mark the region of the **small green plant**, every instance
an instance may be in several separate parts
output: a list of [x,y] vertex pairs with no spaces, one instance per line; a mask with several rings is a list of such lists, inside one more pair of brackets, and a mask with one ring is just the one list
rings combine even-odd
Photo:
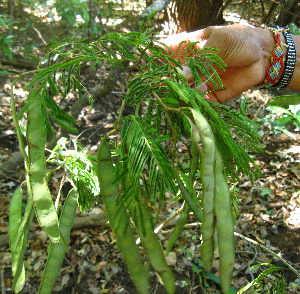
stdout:
[[5,37],[4,36],[0,36],[0,48],[6,55],[11,61],[12,59],[12,49],[10,45],[14,42],[14,36],[10,35]]
[[[79,27],[85,32],[84,34],[86,35],[86,31],[88,31],[88,35],[95,37],[99,37],[99,32],[103,30],[102,18],[108,18],[111,16],[114,9],[114,3],[111,1],[105,4],[101,3],[96,0],[74,0],[68,1],[66,0],[54,1],[54,7],[57,13],[68,26],[75,28],[75,32]],[[107,6],[105,10],[104,5]]]
[[[294,138],[294,134],[289,129],[288,131],[288,127],[294,125],[295,127],[294,131],[298,132],[300,129],[300,104],[296,105],[289,105],[288,109],[285,108],[280,106],[270,106],[266,109],[270,111],[270,114],[265,117],[265,120],[269,122],[272,127],[273,127],[274,133],[277,137],[280,133],[283,133],[292,138]],[[274,115],[277,118],[279,114],[281,117],[274,119]]]
[[268,267],[262,271],[257,277],[243,288],[239,290],[237,294],[241,294],[247,292],[247,294],[255,293],[268,294],[275,293],[286,294],[286,282],[282,267],[278,267],[274,265],[266,263],[255,265],[250,268],[250,270],[256,269],[258,267]]
[[11,30],[13,29],[13,25],[17,23],[17,21],[11,21],[9,16],[0,14],[0,32],[2,33],[0,36],[0,52],[3,51],[6,56],[11,60],[12,58],[12,50],[11,46],[14,41],[14,36],[12,35],[3,35],[4,30]]
[[[186,258],[190,260],[191,262],[191,267],[194,273],[198,276],[199,280],[199,283],[202,288],[202,289],[209,288],[210,286],[208,282],[209,280],[214,283],[221,287],[221,281],[220,277],[216,276],[216,275],[206,271],[205,266],[203,262],[200,258],[196,257],[192,257],[190,253],[185,249],[182,246],[181,249],[186,255]],[[227,292],[223,292],[227,294],[232,294],[236,293],[236,289],[232,286],[230,286]],[[192,282],[188,280],[187,279],[187,284],[191,284]]]
[[79,20],[76,18],[81,17],[82,21],[88,23],[90,19],[90,17],[88,11],[88,0],[74,0],[70,1],[62,0],[60,1],[55,1],[55,7],[57,12],[62,18],[66,23],[67,25],[71,27],[76,25],[76,24]]
[[51,162],[55,164],[59,167],[65,167],[66,173],[70,175],[70,179],[69,179],[78,190],[78,205],[81,211],[86,211],[92,208],[96,202],[97,202],[100,190],[99,185],[97,174],[96,156],[87,153],[82,147],[80,142],[74,143],[74,148],[67,147],[68,139],[63,137],[58,140],[56,147],[52,150],[51,154],[47,160],[47,162]]
[[289,29],[291,33],[296,35],[300,35],[300,28],[295,25],[294,23],[290,23],[288,26]]

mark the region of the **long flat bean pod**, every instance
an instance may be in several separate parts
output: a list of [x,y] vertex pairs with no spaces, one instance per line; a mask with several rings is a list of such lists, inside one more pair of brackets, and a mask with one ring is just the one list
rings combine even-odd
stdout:
[[9,206],[9,226],[8,230],[9,236],[9,242],[11,251],[13,251],[13,245],[16,240],[19,228],[21,223],[22,217],[22,199],[23,195],[22,188],[20,185],[14,192]]
[[[13,196],[10,202],[9,209],[9,229],[8,227],[9,239],[10,248],[12,255],[12,272],[16,279],[14,291],[17,293],[21,291],[25,282],[25,270],[23,262],[20,263],[20,259],[21,251],[23,243],[24,236],[23,235],[18,245],[14,251],[15,243],[17,240],[18,231],[21,223],[22,217],[22,200],[23,194],[21,185],[14,192]],[[19,275],[17,277],[16,275],[18,271],[18,265],[19,263],[21,268],[19,271]]]
[[59,221],[59,225],[61,236],[59,243],[55,244],[51,242],[48,249],[48,257],[45,269],[44,270],[38,293],[43,294],[51,293],[57,277],[67,249],[66,244],[69,239],[70,233],[76,213],[78,194],[73,188],[68,194],[63,207],[60,217]]
[[[17,293],[21,291],[23,287],[25,279],[24,259],[25,253],[27,247],[29,232],[31,228],[32,224],[33,217],[34,215],[32,207],[32,195],[29,178],[29,174],[26,175],[27,189],[27,204],[23,218],[18,231],[14,232],[15,241],[10,243],[12,255],[13,256],[12,262],[13,262],[12,266],[14,277],[11,289]],[[17,211],[13,208],[12,208],[11,214]],[[16,197],[19,198],[16,202],[20,200],[20,194]],[[18,208],[18,213],[20,213],[20,208]],[[16,203],[12,204],[16,206]],[[17,192],[20,193],[20,191]]]
[[44,128],[42,108],[42,97],[37,89],[33,89],[28,96],[28,100],[30,103],[27,109],[27,136],[30,166],[29,169],[29,179],[32,192],[34,208],[39,223],[42,228],[47,234],[53,243],[59,243],[59,235],[58,218],[50,192],[46,180],[46,168],[44,148],[45,148],[47,132]]
[[28,238],[29,234],[32,224],[34,214],[32,209],[26,226],[24,230],[24,233],[22,237],[16,250],[18,253],[19,259],[18,257],[17,263],[15,268],[16,268],[13,281],[12,286],[11,288],[17,293],[21,291],[23,287],[25,279],[23,281],[23,275],[25,275],[24,264],[24,258],[28,242]]
[[[100,186],[100,192],[104,202],[106,215],[115,234],[117,244],[126,262],[128,270],[138,290],[142,294],[149,294],[149,281],[148,279],[149,275],[148,270],[144,263],[143,259],[136,244],[135,236],[136,232],[130,224],[130,218],[124,205],[120,210],[117,202],[119,195],[118,183],[114,183],[114,168],[110,148],[105,139],[104,138],[99,148],[97,157],[98,169],[98,175]],[[116,211],[123,217],[116,224]]]
[[140,239],[146,254],[150,263],[155,271],[160,277],[166,289],[167,293],[172,294],[175,292],[175,280],[172,271],[168,265],[166,261],[165,254],[156,234],[155,235],[153,227],[149,218],[148,212],[141,198],[140,200],[135,197],[130,201],[129,209],[139,233]]
[[234,229],[234,224],[231,209],[231,205],[230,194],[225,174],[224,175],[223,162],[220,153],[217,149],[216,151],[215,168],[215,179],[216,183],[215,190],[215,205],[216,225],[218,240],[218,244],[220,259],[220,273],[221,285],[223,293],[227,293],[229,289],[232,276],[234,268],[235,260],[235,252]]
[[[132,216],[138,231],[143,247],[148,258],[150,263],[163,282],[167,292],[171,294],[175,292],[175,280],[172,272],[166,261],[165,255],[162,247],[155,233],[149,218],[148,212],[144,205],[140,200],[142,199],[140,185],[139,190],[132,193],[136,193],[135,194],[128,207]],[[136,123],[132,122],[129,127],[126,140],[126,144],[127,150],[129,150],[132,142],[135,131],[135,124]],[[128,187],[131,185],[131,180],[127,179],[126,183]],[[139,200],[135,197],[139,196]],[[136,194],[141,193],[138,195]]]
[[214,207],[214,194],[215,185],[214,172],[215,150],[215,140],[211,128],[209,124],[205,118],[198,110],[192,109],[192,113],[198,130],[200,135],[203,147],[202,149],[201,162],[201,170],[202,192],[203,219],[201,228],[202,234],[201,257],[207,271],[211,270],[213,262],[214,250],[214,232],[215,228]]

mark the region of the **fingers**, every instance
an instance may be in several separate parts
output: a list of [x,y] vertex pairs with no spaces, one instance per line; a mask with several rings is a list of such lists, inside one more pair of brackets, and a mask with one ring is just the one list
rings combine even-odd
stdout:
[[[183,33],[172,35],[169,37],[168,38],[159,40],[161,42],[165,44],[171,49],[174,51],[178,50],[178,47],[180,43],[187,40],[188,38],[188,34],[187,32],[183,32]],[[186,44],[182,44],[180,47],[180,51],[182,51],[186,46]],[[172,54],[172,52],[167,48],[165,48],[165,49],[168,54]]]
[[176,70],[177,68],[178,73],[185,77],[188,81],[189,82],[191,82],[193,79],[192,73],[190,67],[189,67],[185,65],[182,66],[183,70],[181,70],[181,69],[177,67]]
[[[168,46],[163,48],[166,52],[166,53],[173,57],[179,57],[181,64],[185,64],[185,57],[190,56],[192,50],[183,52],[188,45],[193,42],[200,42],[194,46],[199,49],[206,47],[206,44],[209,38],[214,31],[221,27],[215,26],[210,27],[192,32],[185,32],[169,36],[168,38],[157,40],[159,42],[164,44]],[[152,55],[151,51],[147,49],[146,53],[149,55]],[[144,65],[147,63],[142,58],[142,64]]]
[[[180,51],[181,52],[186,48],[189,43],[195,42],[199,42],[195,47],[199,48],[200,49],[204,47],[208,39],[214,30],[215,30],[219,27],[210,26],[212,27],[210,27],[192,32],[185,32],[173,35],[165,39],[158,40],[161,42],[167,45],[173,52],[171,52],[168,48],[164,48],[168,54],[175,55],[180,55]],[[183,56],[189,56],[188,52]],[[180,44],[184,41],[186,41],[186,43]]]

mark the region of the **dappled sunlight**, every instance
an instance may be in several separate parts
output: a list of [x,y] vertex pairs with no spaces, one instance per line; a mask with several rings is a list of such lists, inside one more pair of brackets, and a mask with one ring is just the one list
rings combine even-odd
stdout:
[[224,19],[229,23],[238,23],[242,25],[253,27],[255,26],[251,24],[250,24],[248,20],[242,18],[238,13],[234,12],[229,12],[229,11],[224,13]]

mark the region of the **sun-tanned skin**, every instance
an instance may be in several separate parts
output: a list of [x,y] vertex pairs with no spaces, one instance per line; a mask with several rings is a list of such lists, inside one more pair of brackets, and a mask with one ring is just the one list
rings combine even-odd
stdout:
[[[208,82],[200,89],[208,93],[208,98],[213,101],[223,103],[241,94],[245,91],[261,83],[265,78],[271,55],[275,45],[273,34],[270,30],[259,28],[255,28],[239,25],[228,25],[219,27],[215,26],[189,33],[183,33],[172,36],[162,41],[175,51],[182,40],[186,40],[189,42],[199,41],[198,48],[213,47],[220,50],[217,54],[222,58],[227,65],[226,72],[219,70],[218,71],[223,83],[225,90],[221,91],[209,92],[214,89],[212,84]],[[297,54],[295,71],[288,87],[289,89],[300,92],[300,36],[296,35],[292,35],[295,45]],[[192,85],[193,82],[192,77],[188,67],[184,67],[184,74]],[[284,34],[280,33],[280,39],[285,44]],[[183,49],[186,45],[182,44],[176,54],[180,54],[181,48]],[[185,64],[183,55],[180,59],[182,64]],[[285,53],[288,50],[283,46]]]

